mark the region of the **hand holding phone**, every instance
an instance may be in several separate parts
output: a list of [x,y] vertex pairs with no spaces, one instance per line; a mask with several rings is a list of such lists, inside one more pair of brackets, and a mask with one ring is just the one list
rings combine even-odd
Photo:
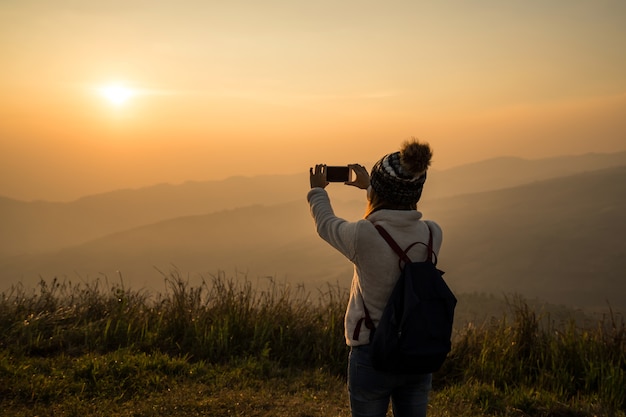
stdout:
[[351,172],[353,173],[352,178],[346,185],[350,185],[360,189],[367,189],[370,185],[370,176],[366,168],[359,164],[350,164],[348,166]]
[[326,178],[325,165],[321,164],[318,164],[310,168],[310,184],[311,188],[315,188],[319,187],[324,189],[329,183]]
[[357,164],[351,164],[344,166],[328,166],[321,163],[310,168],[310,180],[312,188],[319,187],[324,188],[331,182],[341,182],[347,185],[353,186],[360,189],[367,189],[370,184],[370,178],[366,168],[364,166]]

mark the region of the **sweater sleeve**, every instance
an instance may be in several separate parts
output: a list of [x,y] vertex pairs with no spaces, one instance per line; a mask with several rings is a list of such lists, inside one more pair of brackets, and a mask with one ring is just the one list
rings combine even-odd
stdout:
[[340,252],[350,260],[354,261],[356,250],[356,231],[358,226],[358,222],[350,222],[336,216],[332,208],[328,194],[324,188],[313,188],[308,193],[307,198],[317,231],[320,237]]

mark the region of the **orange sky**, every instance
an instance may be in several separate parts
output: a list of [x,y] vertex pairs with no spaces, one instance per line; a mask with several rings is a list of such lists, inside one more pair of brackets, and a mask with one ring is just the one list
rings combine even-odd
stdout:
[[[557,155],[626,150],[626,2],[574,0],[450,1],[311,1],[284,0],[212,1],[82,0],[66,1],[2,0],[0,10],[0,195],[20,199],[70,200],[87,194],[164,182],[219,179],[234,175],[297,173],[320,161],[332,164],[373,161],[398,148],[403,139],[413,135],[429,141],[435,150],[434,168],[444,168],[501,155],[537,158]],[[100,89],[117,82],[135,92],[125,103],[115,105],[102,96]]]

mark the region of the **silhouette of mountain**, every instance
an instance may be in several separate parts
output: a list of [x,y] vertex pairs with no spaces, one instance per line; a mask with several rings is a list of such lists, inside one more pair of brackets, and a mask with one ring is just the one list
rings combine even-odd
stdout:
[[134,190],[122,190],[85,197],[69,203],[47,202],[24,202],[0,198],[0,227],[3,231],[3,236],[0,240],[0,256],[11,256],[57,249],[87,241],[116,232],[170,218],[207,213],[254,204],[272,204],[291,201],[297,198],[307,183],[300,174],[287,176],[233,177],[222,181],[190,182],[178,185],[161,184]]
[[[130,189],[89,196],[70,202],[23,202],[0,197],[0,259],[56,250],[86,242],[114,233],[172,218],[210,213],[257,204],[273,205],[301,199],[308,186],[308,173],[305,168],[302,173],[282,176],[234,177],[221,181],[192,182],[176,185],[163,184],[137,189]],[[592,154],[535,160],[526,160],[518,158],[496,158],[443,171],[431,170],[422,201],[429,201],[437,198],[510,187],[527,183],[576,173],[626,164],[626,152],[608,154]],[[344,200],[362,199],[363,191],[333,184],[333,195]]]
[[443,171],[434,171],[429,178],[429,186],[424,192],[424,197],[428,199],[507,188],[547,179],[561,177],[594,170],[626,165],[626,152],[608,154],[591,153],[582,155],[568,156],[531,160],[513,157],[502,157],[465,165]]
[[[558,303],[590,307],[605,306],[606,301],[619,308],[626,309],[626,282],[623,271],[626,267],[625,215],[626,211],[626,165],[547,180],[505,189],[422,201],[420,208],[426,218],[436,219],[444,228],[444,241],[439,264],[452,288],[458,292],[517,293]],[[99,275],[115,276],[118,269],[133,287],[161,289],[162,276],[155,268],[167,273],[174,265],[193,280],[204,278],[221,270],[230,275],[245,274],[253,280],[271,276],[276,279],[316,286],[337,283],[347,288],[352,274],[351,264],[316,235],[304,195],[306,188],[302,186],[297,200],[273,205],[254,205],[206,214],[180,217],[134,228],[42,255],[14,257],[0,263],[0,282],[7,286],[18,281],[34,284],[41,276],[89,279]],[[345,200],[336,197],[342,187],[328,186],[336,214],[351,220],[360,219],[365,207],[364,198]]]

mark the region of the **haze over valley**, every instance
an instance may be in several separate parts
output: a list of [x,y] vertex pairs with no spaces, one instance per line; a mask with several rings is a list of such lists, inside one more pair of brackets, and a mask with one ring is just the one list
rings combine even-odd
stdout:
[[[163,289],[163,275],[175,269],[195,283],[223,270],[226,275],[261,282],[269,277],[280,282],[303,283],[311,289],[332,283],[347,288],[352,275],[352,265],[316,235],[305,197],[308,189],[308,171],[299,174],[250,177],[233,177],[222,181],[190,182],[178,185],[165,184],[87,196],[71,202],[20,201],[0,198],[0,290],[19,283],[32,287],[40,278],[79,281],[106,277],[117,281],[120,273],[126,285],[158,291]],[[545,159],[495,158],[446,170],[431,170],[419,208],[426,218],[439,222],[445,231],[439,265],[451,287],[459,293],[520,294],[556,303],[593,308],[611,307],[626,308],[626,244],[623,237],[626,233],[626,152],[619,153],[572,155]],[[336,213],[352,221],[361,218],[366,205],[364,191],[332,183],[328,188]]]

